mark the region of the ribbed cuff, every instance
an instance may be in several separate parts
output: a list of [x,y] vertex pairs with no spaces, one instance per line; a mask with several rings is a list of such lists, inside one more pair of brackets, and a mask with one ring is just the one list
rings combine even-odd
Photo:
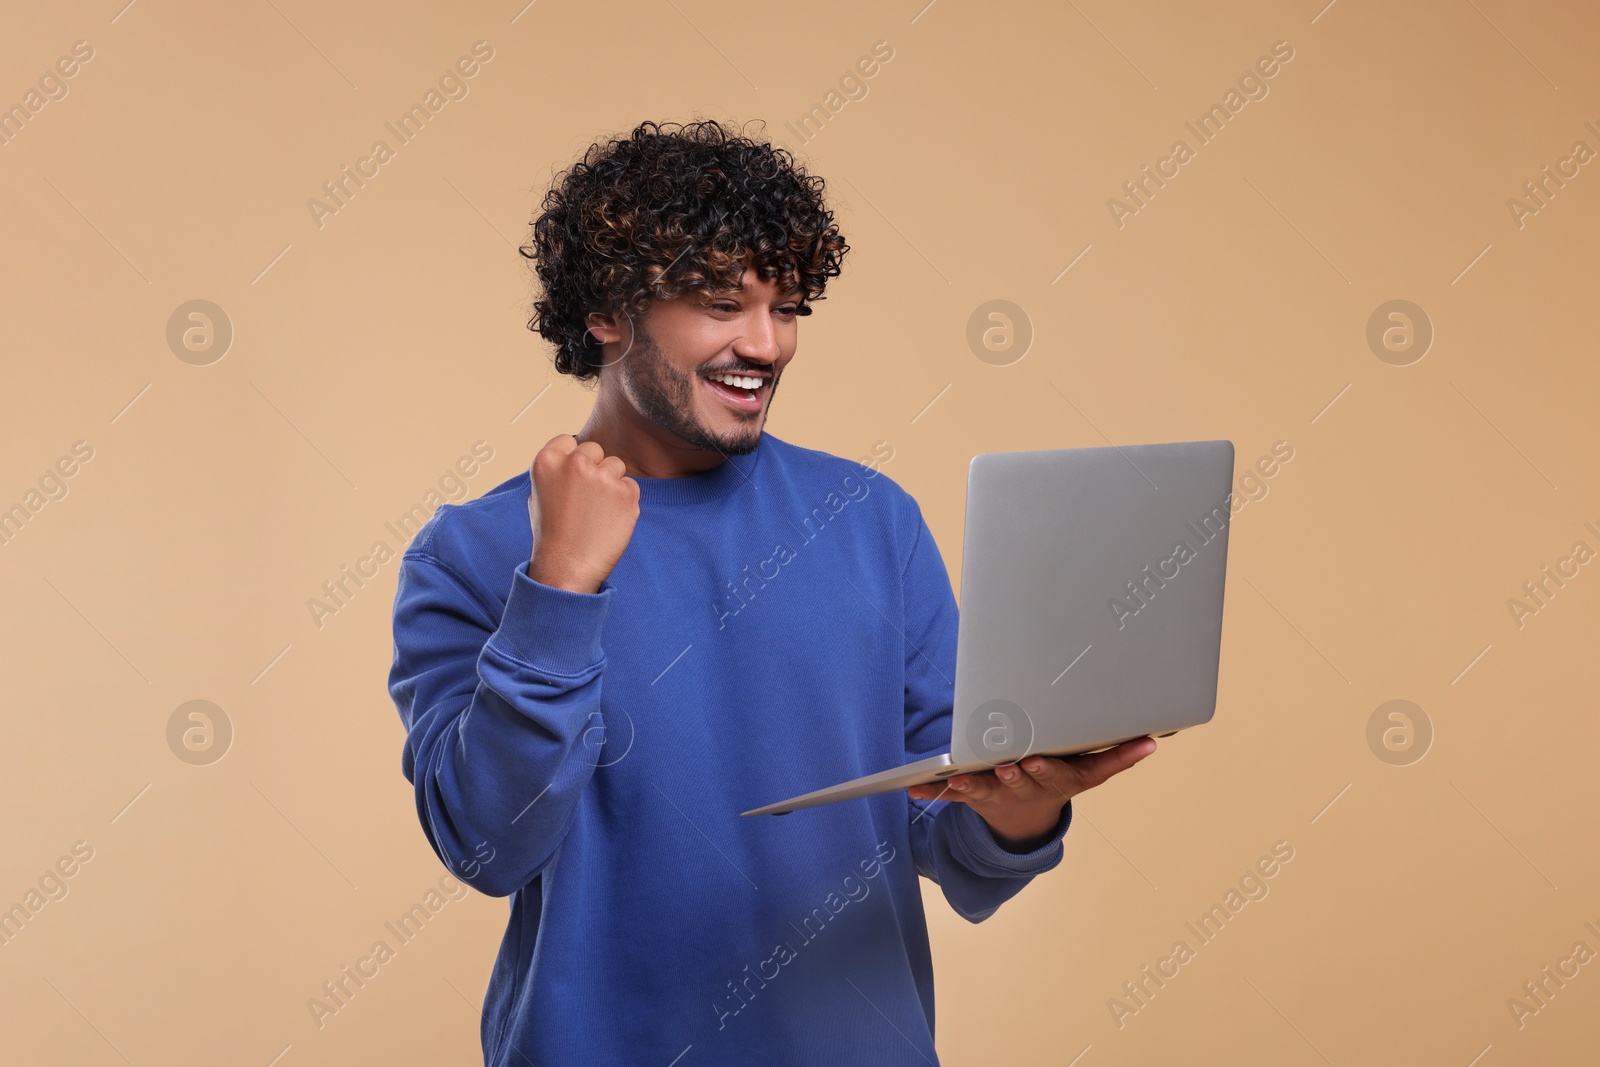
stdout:
[[1064,804],[1050,841],[1028,853],[1015,853],[1007,850],[997,841],[991,829],[981,816],[965,803],[950,802],[947,817],[952,820],[955,840],[967,865],[980,873],[995,875],[1034,875],[1048,871],[1061,862],[1064,851],[1061,841],[1071,822],[1071,800]]
[[499,627],[487,642],[503,655],[546,674],[576,676],[591,670],[603,659],[601,640],[603,626],[616,591],[607,579],[596,593],[578,593],[538,583],[526,573],[527,562],[520,562],[515,569],[513,583]]

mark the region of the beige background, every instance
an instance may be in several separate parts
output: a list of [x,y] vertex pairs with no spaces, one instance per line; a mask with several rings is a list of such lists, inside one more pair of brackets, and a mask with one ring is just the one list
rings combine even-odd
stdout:
[[[1284,440],[1295,454],[1235,519],[1217,717],[1079,802],[1064,862],[982,925],[965,924],[925,882],[938,979],[938,1042],[944,1062],[1539,1065],[1593,1063],[1600,1034],[1600,964],[1590,962],[1519,1028],[1506,1002],[1600,927],[1594,658],[1600,565],[1588,564],[1519,629],[1506,602],[1581,540],[1600,550],[1594,303],[1600,164],[1589,164],[1519,229],[1506,202],[1580,140],[1600,151],[1600,12],[1579,2],[1109,4],[834,3],[785,8],[695,0],[620,5],[201,3],[9,5],[0,46],[0,104],[23,97],[81,39],[94,55],[0,152],[5,387],[0,399],[0,507],[19,503],[79,440],[94,454],[0,551],[5,700],[0,907],[15,905],[80,840],[94,855],[0,952],[0,1060],[14,1064],[476,1063],[480,1004],[508,905],[474,893],[451,904],[320,1031],[305,1003],[440,879],[399,767],[403,730],[386,690],[394,563],[318,629],[306,601],[360,557],[480,439],[495,455],[455,499],[478,495],[524,468],[540,443],[582,425],[592,394],[550,372],[547,349],[526,327],[529,275],[515,251],[550,176],[598,136],[650,119],[756,119],[826,179],[853,252],[803,336],[768,429],[789,441],[856,458],[889,441],[888,473],[920,499],[948,561],[959,565],[966,459],[981,451],[1229,437],[1243,468]],[[479,39],[495,50],[468,88],[319,229],[306,204]],[[1279,40],[1295,50],[1267,87],[1119,230],[1106,202],[1177,139]],[[1120,1029],[1106,1003],[1156,960],[1278,840],[1295,858]],[[1436,334],[1420,361],[1392,366],[1367,346],[1368,316],[1394,298],[1419,304]],[[968,317],[993,298],[1022,307],[1035,336],[1023,359],[995,367],[967,347]],[[194,298],[220,305],[235,335],[220,361],[192,366],[167,346],[167,319]],[[224,759],[196,767],[168,748],[168,719],[195,698],[219,705],[235,732]],[[1395,698],[1418,705],[1435,734],[1424,758],[1396,767],[1368,747],[1368,719]],[[790,129],[879,40],[894,56],[806,142]]]

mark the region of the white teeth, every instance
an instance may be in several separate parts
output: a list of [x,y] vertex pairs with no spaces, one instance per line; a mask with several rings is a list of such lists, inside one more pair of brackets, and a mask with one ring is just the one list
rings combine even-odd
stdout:
[[730,374],[714,374],[707,376],[714,380],[734,387],[752,391],[757,389],[764,383],[762,378],[738,376]]

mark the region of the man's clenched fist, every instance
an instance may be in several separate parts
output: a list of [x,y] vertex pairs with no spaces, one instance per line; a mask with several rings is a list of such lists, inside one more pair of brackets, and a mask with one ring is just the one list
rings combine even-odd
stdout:
[[596,593],[615,566],[630,541],[639,513],[639,482],[626,475],[622,459],[605,455],[600,445],[592,441],[580,442],[569,433],[551,439],[532,460],[529,508],[534,547],[527,575],[541,584],[581,593]]

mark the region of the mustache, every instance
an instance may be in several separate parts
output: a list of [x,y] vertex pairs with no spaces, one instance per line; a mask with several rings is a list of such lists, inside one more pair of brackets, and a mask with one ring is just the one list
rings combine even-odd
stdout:
[[706,375],[724,373],[739,375],[769,377],[776,378],[778,374],[769,367],[763,366],[741,366],[713,368],[701,372]]

